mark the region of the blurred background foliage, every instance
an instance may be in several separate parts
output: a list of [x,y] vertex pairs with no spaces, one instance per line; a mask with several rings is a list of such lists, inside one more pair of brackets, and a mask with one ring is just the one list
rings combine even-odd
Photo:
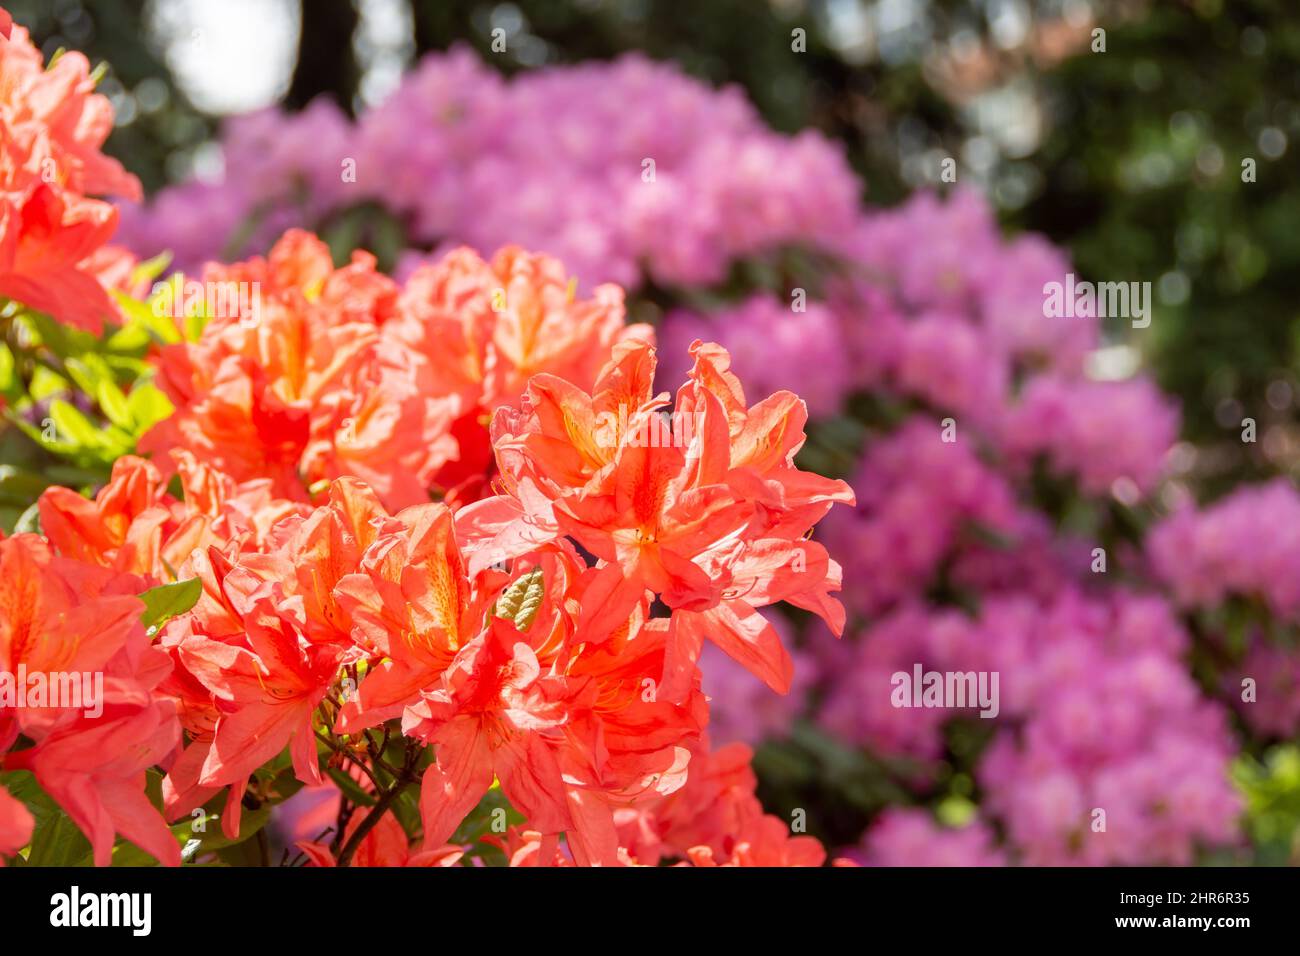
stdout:
[[[1081,279],[1152,282],[1157,308],[1150,328],[1138,331],[1117,323],[1107,330],[1112,361],[1147,364],[1183,405],[1183,429],[1201,495],[1212,498],[1238,482],[1300,471],[1300,163],[1300,16],[1291,0],[449,0],[5,0],[47,55],[64,46],[111,65],[101,88],[114,100],[119,122],[107,146],[153,191],[220,163],[213,141],[222,114],[278,103],[293,110],[326,95],[352,114],[383,97],[409,64],[424,53],[466,43],[503,74],[642,50],[714,85],[738,83],[772,126],[787,133],[811,126],[843,143],[873,205],[890,206],[919,188],[951,189],[940,177],[944,158],[957,158],[958,185],[975,185],[989,196],[1008,230],[1037,230],[1071,251]],[[857,837],[863,817],[900,798],[911,768],[887,766],[802,727],[791,740],[767,745],[755,760],[768,806],[815,806],[812,831],[836,845]],[[1300,794],[1296,752],[1282,749],[1263,762],[1242,758],[1238,783],[1251,799],[1255,843],[1277,862],[1294,857]],[[936,779],[929,798],[942,819],[959,823],[976,797],[969,767],[958,758]],[[327,237],[341,259],[355,238],[375,233],[350,213],[344,233]],[[186,57],[191,44],[220,44],[225,57]],[[1258,442],[1241,442],[1242,419],[1258,422]],[[506,53],[492,51],[494,30],[507,37]],[[209,76],[190,68],[192,60],[217,65]],[[791,49],[802,29],[803,52]]]

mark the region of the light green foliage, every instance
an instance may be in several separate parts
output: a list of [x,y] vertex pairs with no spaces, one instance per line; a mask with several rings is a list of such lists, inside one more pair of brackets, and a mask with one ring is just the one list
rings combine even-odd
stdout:
[[1295,865],[1300,862],[1300,747],[1290,743],[1273,747],[1261,761],[1247,754],[1240,757],[1233,768],[1234,781],[1246,798],[1246,829],[1255,844],[1258,862],[1267,865]]

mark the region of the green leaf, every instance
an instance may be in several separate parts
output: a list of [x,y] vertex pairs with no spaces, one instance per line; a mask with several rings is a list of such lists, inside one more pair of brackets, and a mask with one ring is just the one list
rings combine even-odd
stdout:
[[111,422],[121,428],[130,432],[134,431],[134,423],[127,398],[110,378],[103,378],[98,383],[95,395],[100,408]]
[[247,839],[242,839],[238,842],[220,848],[216,851],[219,858],[226,864],[233,867],[259,867],[267,864],[263,842],[264,836],[260,831]]
[[[183,860],[188,863],[207,854],[251,841],[256,847],[256,836],[270,820],[272,807],[268,804],[253,810],[244,808],[241,813],[239,838],[231,839],[224,834],[219,813],[206,810],[199,816],[189,816],[169,828],[182,850]],[[158,865],[154,856],[125,840],[119,840],[114,848],[111,865],[115,867],[145,867]],[[82,865],[91,865],[88,857]],[[218,798],[218,802],[226,799],[224,795]],[[260,863],[260,849],[257,854]]]
[[72,357],[94,352],[98,341],[95,336],[87,332],[64,325],[41,313],[30,311],[23,313],[23,319],[34,332],[35,344],[42,344],[62,360]]
[[172,618],[189,610],[196,604],[202,592],[202,585],[198,577],[182,581],[161,585],[146,591],[139,595],[146,607],[140,618],[147,629],[157,629]]
[[362,806],[373,806],[376,801],[374,796],[362,788],[351,776],[339,769],[331,767],[326,770],[327,774],[340,789],[346,799],[355,804]]
[[54,399],[50,406],[50,416],[54,423],[57,436],[65,437],[75,447],[86,449],[97,448],[102,442],[101,433],[85,415],[73,405],[61,399]]
[[107,469],[100,469],[80,468],[75,466],[63,464],[52,464],[45,469],[45,475],[51,483],[82,489],[83,494],[89,495],[94,490],[94,486],[106,483],[110,474]]
[[26,862],[31,866],[68,866],[91,865],[93,853],[90,843],[74,822],[65,814],[59,813],[48,820],[45,825],[37,827],[33,834],[32,848]]
[[65,368],[75,384],[82,392],[90,396],[96,396],[100,383],[106,378],[110,377],[107,367],[99,357],[91,353],[78,358],[70,358],[65,363]]
[[0,468],[0,499],[25,506],[36,499],[50,483],[43,477],[27,470],[4,463]]
[[173,257],[171,251],[166,250],[147,260],[138,263],[131,274],[130,285],[136,286],[146,282],[154,282],[166,269],[171,262]]
[[15,798],[24,804],[31,813],[35,822],[30,850],[26,858],[26,866],[79,866],[84,859],[89,864],[91,853],[90,843],[68,816],[39,785],[29,771],[0,772],[0,784]]
[[73,383],[44,366],[38,366],[33,372],[28,387],[28,392],[31,398],[35,401],[65,393],[73,387]]
[[39,508],[37,503],[33,503],[22,512],[14,526],[14,533],[40,533]]
[[520,631],[526,631],[536,616],[544,595],[544,581],[542,569],[538,567],[515,580],[502,592],[495,606],[494,615],[511,620]]
[[19,378],[15,373],[15,363],[12,353],[6,344],[0,342],[0,393],[11,403],[16,402],[23,394],[22,384]]
[[[241,843],[252,838],[270,822],[273,805],[268,803],[252,810],[243,807],[241,814],[239,836],[235,839],[228,838],[223,832],[219,815],[212,812],[201,818],[195,818],[172,829],[182,831],[178,835],[183,838],[182,848],[194,841],[197,845],[191,846],[185,858],[194,859],[208,852]],[[196,832],[193,828],[201,820],[205,832]]]
[[174,406],[163,392],[151,383],[143,383],[133,388],[126,399],[128,408],[135,425],[136,435],[142,434],[154,425],[170,416],[174,410]]
[[155,310],[153,297],[147,304],[121,293],[115,293],[115,300],[126,316],[128,323],[126,328],[134,330],[144,330],[152,337],[165,344],[175,344],[182,341],[182,335],[171,318],[164,314],[165,310]]

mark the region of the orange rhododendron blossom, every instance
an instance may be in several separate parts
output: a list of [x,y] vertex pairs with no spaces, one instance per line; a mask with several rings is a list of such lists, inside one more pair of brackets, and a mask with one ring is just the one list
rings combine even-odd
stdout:
[[420,359],[381,336],[379,326],[391,315],[398,288],[375,270],[372,256],[358,252],[349,266],[334,270],[325,244],[307,233],[289,232],[267,257],[228,267],[210,266],[204,277],[205,288],[237,288],[240,292],[219,297],[228,307],[209,319],[199,342],[165,346],[160,357],[160,383],[178,410],[141,440],[143,451],[186,449],[240,483],[268,477],[276,497],[308,501],[310,487],[319,480],[348,475],[364,477],[392,507],[424,501],[434,473],[458,452],[449,430],[460,406],[457,398],[422,392],[417,388]]
[[[412,850],[407,835],[399,822],[393,816],[385,816],[361,841],[351,861],[351,866],[368,867],[449,867],[457,865],[466,852],[463,847],[449,845],[430,850]],[[337,859],[329,846],[318,842],[301,841],[296,844],[314,867],[337,867]],[[345,839],[351,837],[360,827],[363,818],[355,817],[344,834]]]
[[162,644],[174,655],[179,671],[169,689],[177,695],[183,724],[192,741],[173,766],[164,782],[163,795],[168,817],[176,819],[205,803],[222,788],[231,787],[223,823],[230,835],[239,833],[240,799],[252,773],[288,747],[295,773],[304,783],[321,783],[312,715],[337,678],[346,651],[335,644],[310,644],[292,617],[278,612],[271,590],[246,569],[231,564],[215,546],[193,564],[204,585],[204,596],[191,614],[173,620],[162,634]]
[[[221,298],[231,309],[207,314],[198,337],[156,354],[158,379],[177,409],[140,442],[146,457],[123,456],[93,495],[50,487],[37,502],[42,532],[0,541],[0,666],[103,672],[102,713],[52,705],[0,711],[4,769],[27,769],[90,838],[97,864],[109,862],[118,833],[168,864],[179,861],[178,841],[165,825],[219,804],[227,838],[243,839],[244,809],[283,799],[289,775],[310,786],[339,785],[335,836],[293,841],[311,865],[481,865],[486,850],[514,865],[820,865],[825,852],[760,807],[745,747],[710,752],[698,657],[708,638],[781,693],[790,686],[791,660],[762,609],[784,600],[842,628],[839,566],[809,534],[834,503],[853,501],[848,486],[796,468],[807,415],[801,400],[782,391],[750,407],[721,347],[695,342],[693,368],[674,396],[654,391],[656,359],[648,330],[624,324],[621,290],[606,286],[580,301],[557,261],[505,248],[488,263],[461,249],[398,288],[364,252],[338,270],[316,237],[291,231],[262,259],[207,269],[205,283],[251,291]],[[505,800],[517,818],[488,838],[461,827],[484,807]],[[29,839],[24,817],[0,798],[0,854]],[[158,601],[190,597],[143,628],[140,595],[160,588]],[[161,815],[145,794],[145,770],[163,770]],[[419,799],[386,816],[408,786]]]
[[471,641],[480,628],[491,594],[472,586],[456,542],[451,512],[441,504],[429,504],[402,511],[397,517],[397,527],[378,537],[355,573],[338,581],[337,599],[355,623],[357,639],[375,649],[383,661],[367,675],[355,698],[343,707],[338,728],[345,733],[401,714],[404,707],[417,699],[421,689],[434,685],[463,645]]
[[[708,638],[780,693],[791,686],[791,659],[763,609],[784,601],[843,629],[839,566],[810,533],[835,503],[854,501],[847,485],[796,468],[808,412],[799,397],[782,391],[750,406],[721,346],[694,342],[692,369],[673,393],[655,390],[656,355],[649,326],[626,324],[623,290],[603,284],[584,297],[559,260],[507,246],[488,259],[461,247],[398,285],[361,250],[339,269],[319,237],[290,230],[261,258],[204,267],[199,306],[184,278],[170,287],[177,335],[146,357],[173,407],[95,489],[47,488],[21,524],[38,519],[40,532],[0,537],[0,859],[45,856],[49,799],[84,833],[97,866],[120,860],[123,839],[167,865],[213,856],[266,824],[267,811],[307,784],[298,831],[283,841],[312,866],[460,866],[504,859],[511,866],[820,866],[826,853],[759,805],[747,747],[709,748],[699,658]],[[96,334],[115,313],[113,293],[143,294],[133,255],[109,245],[118,212],[98,196],[139,197],[140,184],[100,150],[114,120],[83,56],[65,52],[47,67],[26,33],[0,8],[0,305],[13,317],[11,302]],[[217,808],[226,839],[218,850],[167,826]]]
[[51,487],[44,492],[38,502],[43,532],[62,555],[142,578],[138,589],[182,577],[186,560],[198,549],[214,544],[232,544],[239,550],[257,550],[264,546],[269,530],[280,518],[311,511],[308,505],[272,498],[267,480],[255,480],[239,486],[227,476],[202,465],[186,451],[173,454],[184,497],[179,500],[165,490],[165,483],[154,464],[134,456],[124,456],[115,462],[110,480],[91,500],[67,488]]
[[459,460],[449,463],[438,476],[439,485],[473,501],[492,462],[486,427],[492,412],[502,405],[516,405],[531,375],[544,372],[555,375],[586,389],[591,386],[614,344],[627,338],[653,341],[653,330],[647,325],[624,326],[624,291],[610,284],[597,287],[589,300],[576,299],[576,280],[569,280],[560,261],[507,246],[486,262],[468,248],[455,249],[436,264],[421,267],[410,277],[399,300],[397,315],[384,331],[426,357],[420,386],[429,393],[456,395],[461,399],[461,416],[454,430],[462,448]]
[[165,347],[159,359],[160,380],[178,413],[155,428],[140,445],[146,451],[186,448],[239,482],[269,476],[276,496],[308,501],[310,488],[320,480],[349,475],[364,479],[391,509],[428,501],[430,490],[445,492],[452,503],[479,498],[494,468],[486,423],[493,408],[517,401],[530,374],[547,370],[589,385],[617,340],[651,336],[646,326],[625,326],[621,290],[602,286],[591,300],[576,300],[559,262],[506,248],[488,264],[466,249],[453,252],[443,262],[417,271],[403,290],[374,270],[374,258],[358,252],[349,266],[334,271],[325,244],[303,232],[290,232],[262,259],[227,267],[209,266],[204,287],[238,288],[241,293],[222,297],[234,306],[209,320],[200,341]]
[[[0,672],[41,674],[50,685],[50,697],[15,707],[0,697],[0,747],[9,748],[20,734],[34,745],[9,752],[2,761],[6,769],[32,771],[41,786],[89,837],[97,866],[108,864],[117,832],[166,863],[179,864],[179,848],[145,794],[145,770],[167,757],[180,740],[174,702],[154,692],[171,668],[165,654],[150,645],[139,619],[142,603],[121,589],[125,580],[114,572],[55,555],[44,538],[22,534],[0,541]],[[52,693],[56,675],[70,675],[82,685],[74,705]],[[80,682],[84,676],[98,676],[91,689]]]
[[843,625],[843,609],[830,594],[840,588],[841,571],[820,546],[803,539],[835,502],[854,502],[848,485],[796,469],[792,459],[803,443],[806,406],[791,393],[778,393],[750,408],[720,346],[694,343],[695,366],[665,424],[668,395],[653,393],[654,349],[642,342],[620,343],[590,394],[555,376],[537,375],[530,382],[523,409],[501,408],[493,421],[494,443],[507,494],[469,506],[462,519],[469,533],[492,539],[475,557],[473,568],[508,557],[549,537],[570,536],[601,561],[581,622],[591,640],[603,640],[650,591],[672,610],[662,692],[679,699],[690,681],[703,639],[708,636],[777,691],[789,689],[790,661],[773,629],[754,609],[782,600],[818,612],[838,634]]
[[700,866],[821,866],[825,861],[826,851],[814,837],[793,835],[788,824],[775,816],[765,814],[754,792],[757,781],[750,767],[752,752],[743,744],[731,744],[712,752],[703,741],[691,757],[691,773],[684,787],[653,804],[618,814],[620,841],[641,865],[655,865],[668,858]]
[[434,744],[436,763],[425,772],[421,806],[425,822],[425,839],[435,845],[445,840],[497,778],[504,794],[541,833],[566,832],[570,849],[579,864],[617,865],[619,845],[613,819],[614,808],[671,791],[685,782],[688,753],[685,745],[697,736],[704,719],[703,699],[696,688],[690,703],[682,706],[646,698],[647,675],[657,673],[663,644],[648,627],[627,641],[627,652],[612,656],[583,644],[569,649],[542,647],[542,657],[511,622],[495,617],[489,630],[461,651],[435,690],[425,692],[403,719],[404,731]]
[[119,571],[151,577],[160,566],[164,527],[173,521],[173,514],[160,487],[161,479],[156,468],[142,459],[125,456],[115,462],[110,481],[91,500],[70,489],[55,486],[45,491],[38,501],[42,530],[53,545],[65,556]]
[[486,262],[468,247],[454,250],[438,263],[421,267],[410,277],[398,303],[398,316],[388,331],[399,340],[410,344],[429,356],[428,379],[435,392],[460,394],[467,408],[489,413],[502,405],[515,405],[532,375],[547,372],[586,388],[592,384],[616,342],[629,338],[649,340],[653,331],[646,325],[624,326],[624,290],[614,285],[601,285],[588,300],[575,299],[575,286],[558,260],[507,246]]
[[15,26],[0,47],[0,297],[13,299],[77,327],[98,332],[104,320],[118,314],[100,279],[108,264],[102,251],[116,228],[117,208],[89,196],[141,197],[140,183],[100,149],[112,128],[113,114],[108,98],[95,93],[88,61],[78,52],[64,52],[47,70],[24,28]]

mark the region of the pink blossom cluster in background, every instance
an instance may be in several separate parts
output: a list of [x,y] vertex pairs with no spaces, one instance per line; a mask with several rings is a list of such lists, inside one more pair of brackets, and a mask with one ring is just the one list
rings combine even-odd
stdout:
[[[1293,642],[1284,643],[1259,626],[1259,616],[1269,614],[1284,624],[1294,624],[1300,617],[1300,495],[1289,481],[1279,478],[1263,484],[1240,487],[1221,500],[1199,511],[1187,505],[1160,522],[1148,536],[1147,549],[1154,571],[1185,607],[1211,612],[1232,598],[1254,605],[1255,621],[1239,627],[1242,647],[1236,647],[1210,622],[1219,653],[1233,656],[1233,663],[1222,675],[1223,692],[1254,731],[1268,737],[1286,737],[1300,729],[1300,650]],[[1254,700],[1243,700],[1243,680],[1254,683]]]
[[1120,382],[1070,381],[1042,375],[1030,381],[1023,390],[1018,403],[1001,426],[1006,452],[1023,460],[1038,454],[1044,455],[1055,473],[1076,477],[1084,493],[1102,496],[1113,490],[1122,498],[1135,499],[1139,494],[1149,492],[1161,478],[1166,455],[1178,432],[1178,412],[1147,378]]
[[844,859],[864,865],[894,867],[913,866],[964,867],[1005,865],[1005,855],[995,847],[993,831],[978,819],[960,827],[944,827],[933,820],[927,812],[914,808],[890,808],[880,815],[865,835],[861,848],[845,854]]
[[847,605],[864,613],[878,611],[922,590],[961,541],[974,541],[970,533],[976,528],[1011,532],[1018,517],[1014,490],[1004,476],[980,458],[969,441],[942,442],[938,422],[928,416],[915,415],[894,431],[871,442],[851,482],[857,495],[857,509],[828,517],[823,539],[839,553],[856,556],[845,568]]
[[758,393],[769,393],[798,386],[813,418],[837,414],[847,394],[860,383],[843,348],[838,316],[826,305],[816,302],[807,304],[806,311],[792,311],[790,300],[783,301],[769,294],[756,294],[733,308],[706,317],[687,310],[673,311],[665,320],[659,337],[664,355],[669,357],[658,372],[663,381],[673,381],[686,370],[689,344],[697,338],[726,340],[736,374],[748,375]]
[[225,174],[215,183],[196,183],[165,191],[149,209],[126,210],[120,239],[141,253],[172,249],[177,267],[195,272],[206,259],[262,250],[289,225],[316,225],[330,213],[365,200],[377,200],[404,219],[412,247],[465,243],[487,252],[507,244],[549,249],[590,287],[606,281],[636,288],[646,275],[669,285],[719,281],[732,260],[780,244],[825,242],[854,223],[860,188],[837,146],[811,132],[790,139],[771,132],[739,90],[714,91],[672,68],[632,54],[617,61],[530,72],[508,82],[465,49],[427,57],[392,96],[353,125],[324,100],[295,115],[272,110],[232,120],[224,133]]
[[[915,662],[932,671],[999,674],[999,713],[988,721],[996,734],[979,768],[978,779],[986,794],[982,812],[1003,823],[1015,858],[1030,865],[1190,863],[1198,844],[1232,843],[1240,799],[1229,783],[1227,769],[1234,750],[1223,709],[1202,697],[1182,662],[1189,638],[1163,599],[1116,591],[1101,599],[1070,588],[1048,603],[1022,597],[990,598],[974,619],[956,610],[909,606],[887,616],[860,637],[853,660],[839,662],[820,719],[835,732],[878,753],[937,758],[942,751],[941,726],[955,715],[952,710],[898,708],[889,704],[893,673],[911,673]],[[1105,811],[1105,829],[1093,830],[1097,809]],[[974,708],[956,714],[982,721]]]
[[1289,481],[1277,478],[1266,484],[1240,487],[1224,499],[1202,510],[1187,508],[1170,516],[1151,531],[1147,547],[1156,573],[1184,605],[1205,607],[1220,604],[1230,595],[1258,598],[1276,615],[1293,621],[1300,613],[1300,495]]

